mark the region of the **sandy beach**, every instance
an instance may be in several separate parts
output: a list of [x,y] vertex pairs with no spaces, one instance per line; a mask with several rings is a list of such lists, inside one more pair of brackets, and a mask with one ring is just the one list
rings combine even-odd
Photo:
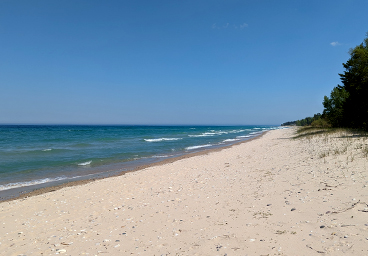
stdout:
[[259,138],[218,151],[214,151],[147,168],[120,176],[108,178],[77,186],[63,188],[55,191],[20,199],[0,203],[0,247],[1,255],[222,255],[368,255],[368,141],[366,137],[340,132],[327,135],[323,134],[294,139],[295,128],[269,131]]

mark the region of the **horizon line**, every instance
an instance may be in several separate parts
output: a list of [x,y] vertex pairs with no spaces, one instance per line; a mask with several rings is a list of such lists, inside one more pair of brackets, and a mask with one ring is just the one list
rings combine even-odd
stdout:
[[23,126],[72,126],[258,126],[256,125],[265,126],[282,126],[279,124],[119,124],[107,123],[103,124],[93,123],[0,123],[0,126],[12,126],[16,125]]

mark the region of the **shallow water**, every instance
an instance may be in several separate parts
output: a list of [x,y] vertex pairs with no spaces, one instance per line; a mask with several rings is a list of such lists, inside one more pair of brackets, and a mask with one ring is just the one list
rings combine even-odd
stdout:
[[118,171],[124,171],[136,166],[200,150],[229,145],[258,135],[267,130],[280,128],[276,126],[74,126],[59,125],[49,126],[12,126],[0,126],[0,193],[14,189],[20,190],[31,186],[43,184],[51,184],[70,181],[77,179],[86,179],[96,175],[105,176]]

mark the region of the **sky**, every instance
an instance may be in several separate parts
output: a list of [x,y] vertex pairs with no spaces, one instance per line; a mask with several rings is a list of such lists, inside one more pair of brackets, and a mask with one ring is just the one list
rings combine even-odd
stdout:
[[368,31],[368,0],[154,0],[62,0],[0,0],[0,124],[86,124],[223,125],[278,125],[284,122],[301,119],[323,111],[322,101],[340,81],[339,74],[344,71],[342,64],[348,60],[350,49],[362,43]]

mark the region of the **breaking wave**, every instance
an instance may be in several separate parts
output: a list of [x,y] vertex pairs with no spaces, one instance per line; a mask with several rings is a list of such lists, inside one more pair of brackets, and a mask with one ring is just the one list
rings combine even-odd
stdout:
[[50,182],[59,181],[68,179],[67,177],[63,176],[62,177],[50,178],[39,179],[30,181],[22,182],[11,183],[3,185],[0,185],[0,191],[2,191],[17,188],[24,187],[28,186],[37,185]]
[[187,147],[186,150],[191,150],[200,148],[214,146],[211,144],[207,144],[203,145],[200,145]]
[[156,139],[143,139],[147,142],[156,142],[167,141],[171,141],[180,140],[183,138],[160,138]]
[[90,165],[92,161],[88,161],[86,162],[80,163],[77,165],[82,166]]

